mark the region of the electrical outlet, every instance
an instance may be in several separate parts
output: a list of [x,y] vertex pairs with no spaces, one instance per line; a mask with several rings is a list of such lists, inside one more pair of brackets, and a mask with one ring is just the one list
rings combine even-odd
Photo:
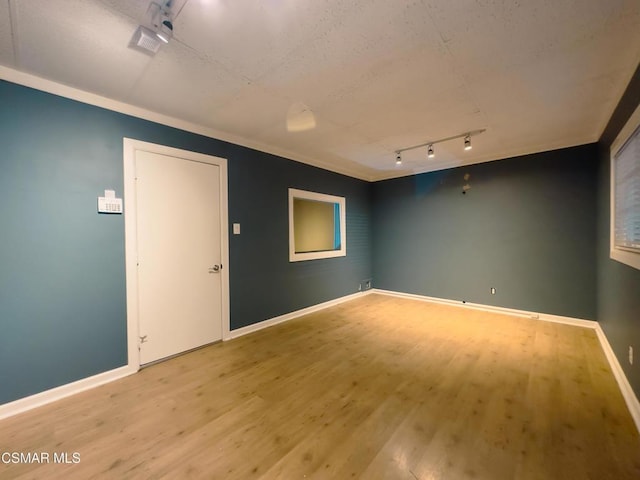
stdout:
[[493,287],[491,287],[491,294],[494,295],[496,294],[496,289]]
[[631,346],[629,346],[629,364],[633,365],[633,347]]
[[365,283],[365,289],[367,290],[371,288],[371,282],[370,280],[366,280]]

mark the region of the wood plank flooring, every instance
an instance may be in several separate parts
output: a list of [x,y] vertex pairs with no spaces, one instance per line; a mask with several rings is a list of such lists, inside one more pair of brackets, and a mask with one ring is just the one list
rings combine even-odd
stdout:
[[640,438],[593,330],[386,296],[371,295],[227,342],[216,344],[144,369],[141,373],[0,422],[0,452],[80,453],[79,464],[0,464],[0,479],[74,478],[333,479],[399,479],[403,480],[524,479],[640,479]]

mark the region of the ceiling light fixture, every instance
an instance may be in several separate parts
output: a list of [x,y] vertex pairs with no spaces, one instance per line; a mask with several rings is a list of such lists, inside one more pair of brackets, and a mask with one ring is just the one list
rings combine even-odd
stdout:
[[481,130],[470,131],[460,134],[440,139],[430,141],[416,145],[396,150],[397,157],[396,158],[396,164],[400,164],[399,159],[402,152],[427,146],[427,158],[435,158],[433,145],[444,142],[460,138],[464,138],[464,150],[471,150],[471,135],[478,135],[486,131],[486,129],[479,129]]
[[298,102],[291,105],[288,110],[286,121],[287,131],[292,132],[298,132],[310,130],[316,128],[316,120],[313,111],[306,105],[300,102]]

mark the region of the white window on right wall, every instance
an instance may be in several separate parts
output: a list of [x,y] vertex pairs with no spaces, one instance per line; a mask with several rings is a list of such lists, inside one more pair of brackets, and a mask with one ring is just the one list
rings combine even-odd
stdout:
[[613,144],[611,150],[611,232],[610,257],[635,268],[640,269],[640,107],[638,107]]

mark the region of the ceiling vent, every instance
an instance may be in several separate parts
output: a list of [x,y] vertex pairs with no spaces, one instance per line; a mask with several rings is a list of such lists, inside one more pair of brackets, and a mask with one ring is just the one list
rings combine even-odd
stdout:
[[150,55],[153,55],[158,52],[163,42],[158,37],[155,32],[143,26],[138,26],[133,36],[129,45],[130,47],[141,51]]
[[161,2],[153,1],[148,6],[145,20],[136,30],[129,44],[130,47],[141,51],[147,54],[152,55],[156,54],[163,44],[169,43],[173,35],[173,14],[172,10],[173,4],[173,0],[162,0]]

